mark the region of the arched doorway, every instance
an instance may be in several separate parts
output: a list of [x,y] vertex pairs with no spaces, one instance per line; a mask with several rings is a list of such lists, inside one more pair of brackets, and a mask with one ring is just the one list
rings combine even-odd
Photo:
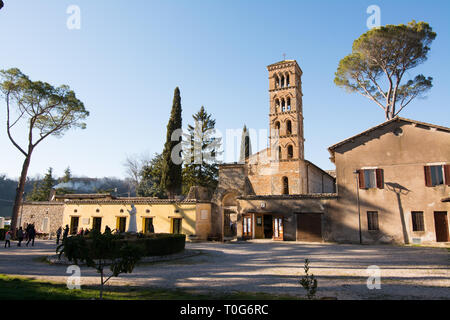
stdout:
[[237,192],[231,191],[233,192],[226,193],[222,200],[223,218],[223,234],[224,240],[231,240],[237,238],[237,218],[238,206],[236,198],[238,196]]

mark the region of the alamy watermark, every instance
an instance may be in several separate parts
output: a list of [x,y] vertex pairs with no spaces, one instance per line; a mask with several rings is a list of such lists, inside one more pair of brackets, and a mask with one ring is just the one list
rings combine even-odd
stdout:
[[188,132],[178,129],[173,132],[170,140],[177,143],[171,149],[171,161],[177,165],[184,164],[221,163],[237,163],[241,164],[247,161],[251,164],[267,164],[270,170],[266,170],[264,174],[271,174],[276,173],[279,167],[280,153],[281,144],[276,130],[270,138],[269,133],[267,129],[248,129],[247,133],[250,141],[251,146],[260,152],[254,153],[247,159],[241,157],[243,152],[242,147],[242,129],[226,129],[225,135],[218,129],[206,130],[202,130],[201,123],[196,123],[194,129]]
[[381,288],[381,270],[378,266],[374,265],[368,267],[366,271],[369,276],[367,279],[367,288],[370,290],[380,290]]
[[366,24],[368,29],[371,29],[376,28],[381,26],[381,10],[379,6],[377,5],[371,5],[367,8],[366,13],[370,15],[367,20]]
[[70,290],[77,289],[81,289],[81,270],[79,266],[75,265],[70,265],[69,267],[68,265],[66,272],[67,274],[71,274],[67,279],[67,288]]
[[81,28],[81,10],[79,6],[77,5],[71,5],[67,8],[66,12],[69,16],[66,21],[66,25],[69,30],[80,30]]

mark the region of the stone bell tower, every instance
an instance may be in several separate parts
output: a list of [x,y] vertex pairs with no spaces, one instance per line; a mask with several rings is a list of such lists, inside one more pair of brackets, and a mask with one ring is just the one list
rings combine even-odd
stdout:
[[270,65],[267,67],[269,74],[269,84],[270,106],[269,118],[270,132],[270,148],[271,160],[278,163],[278,169],[272,182],[275,186],[275,194],[298,194],[305,193],[306,189],[306,180],[304,175],[305,171],[304,154],[303,115],[302,94],[302,83],[301,81],[302,71],[295,60],[285,60]]

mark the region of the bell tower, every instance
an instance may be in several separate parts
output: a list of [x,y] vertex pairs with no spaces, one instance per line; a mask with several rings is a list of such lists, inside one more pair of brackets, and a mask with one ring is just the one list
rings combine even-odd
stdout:
[[[274,179],[281,181],[281,186],[272,188],[274,194],[299,194],[304,193],[306,189],[305,185],[306,181],[303,176],[305,168],[304,159],[303,109],[302,98],[302,83],[301,81],[302,71],[295,60],[285,60],[272,64],[267,67],[269,74],[269,85],[270,107],[269,117],[270,135],[270,152],[272,161],[278,162],[278,171],[275,175]],[[279,185],[274,180],[272,184]]]

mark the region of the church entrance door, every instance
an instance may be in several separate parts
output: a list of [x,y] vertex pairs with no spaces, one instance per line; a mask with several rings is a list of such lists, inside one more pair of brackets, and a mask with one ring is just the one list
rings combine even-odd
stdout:
[[252,239],[252,235],[253,235],[252,231],[253,227],[252,222],[252,215],[248,214],[250,215],[244,215],[243,218],[243,238],[246,239]]
[[284,240],[284,235],[283,217],[279,216],[274,216],[273,219],[273,240],[282,241]]

